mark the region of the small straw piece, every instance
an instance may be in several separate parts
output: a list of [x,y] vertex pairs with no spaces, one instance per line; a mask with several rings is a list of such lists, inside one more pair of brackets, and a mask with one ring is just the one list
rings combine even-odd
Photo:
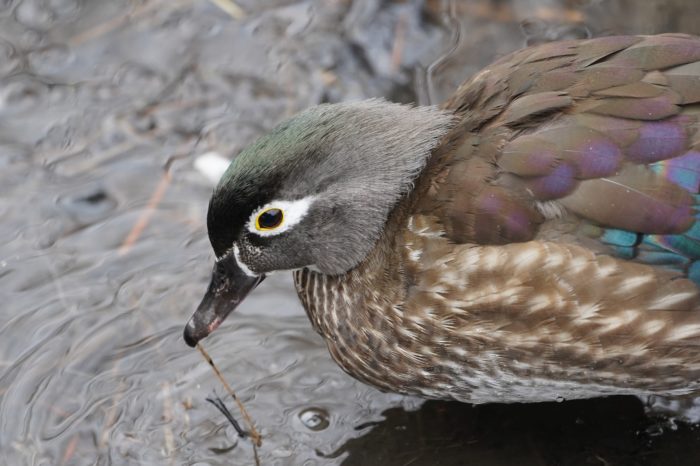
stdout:
[[170,183],[170,174],[166,170],[148,202],[146,207],[141,214],[132,228],[127,237],[123,242],[117,253],[121,256],[129,252],[132,247],[145,229],[161,201]]
[[79,439],[77,434],[71,438],[66,447],[60,464],[62,466],[70,463],[76,451],[77,444]]
[[401,66],[405,41],[407,18],[405,14],[399,15],[395,29],[394,40],[391,56],[391,70],[395,73],[399,71]]
[[241,7],[231,0],[209,0],[214,4],[233,18],[239,20],[245,18],[246,14],[244,10]]
[[[261,436],[254,426],[252,419],[231,387],[224,378],[220,371],[215,365],[212,359],[200,343],[199,342],[196,346],[199,351],[211,367],[227,391],[236,402],[241,413],[250,432],[250,435],[254,445],[258,447],[261,446],[262,440]],[[256,463],[257,461],[257,451],[255,451],[256,457]]]

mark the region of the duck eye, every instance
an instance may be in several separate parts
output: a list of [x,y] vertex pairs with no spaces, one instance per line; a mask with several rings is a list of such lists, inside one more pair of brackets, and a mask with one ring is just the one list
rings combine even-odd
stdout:
[[256,221],[256,229],[260,231],[265,231],[272,230],[277,228],[281,225],[283,221],[284,215],[282,210],[277,208],[270,208],[258,214]]

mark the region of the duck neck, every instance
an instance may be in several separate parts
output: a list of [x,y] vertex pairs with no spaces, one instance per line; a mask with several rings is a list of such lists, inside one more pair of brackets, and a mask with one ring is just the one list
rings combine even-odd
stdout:
[[380,363],[394,353],[393,346],[403,338],[398,333],[401,327],[406,290],[403,252],[403,236],[401,226],[407,219],[402,204],[395,209],[378,241],[365,259],[356,267],[342,275],[327,275],[304,268],[294,273],[296,289],[314,329],[324,337],[332,357],[347,373],[367,383],[389,390],[396,390],[387,380]]
[[404,276],[403,237],[402,230],[405,226],[411,199],[410,195],[401,199],[390,215],[377,241],[366,257],[354,268],[343,274],[337,275],[328,275],[307,269],[303,269],[295,272],[295,284],[299,296],[315,329],[325,337],[334,340],[341,338],[357,338],[354,334],[361,329],[374,329],[379,330],[385,326],[386,316],[392,312],[392,308],[403,302],[405,290],[403,284]]

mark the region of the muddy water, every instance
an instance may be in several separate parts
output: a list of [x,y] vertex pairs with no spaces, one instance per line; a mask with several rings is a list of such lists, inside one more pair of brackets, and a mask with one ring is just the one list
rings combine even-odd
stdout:
[[[223,391],[201,357],[182,343],[181,329],[204,290],[213,258],[205,234],[205,210],[212,185],[192,167],[194,156],[213,150],[230,157],[285,116],[316,103],[380,96],[399,101],[440,102],[460,81],[505,52],[546,40],[616,33],[700,32],[698,1],[383,1],[315,0],[237,1],[245,17],[229,1],[183,0],[0,0],[0,407],[0,465],[252,464],[252,448],[204,398]],[[322,341],[311,329],[293,293],[288,275],[269,278],[205,344],[262,429],[264,441],[260,454],[263,464],[412,464],[699,464],[700,436],[692,427],[647,420],[638,401],[625,398],[543,405],[470,407],[383,394],[350,379],[331,362]]]

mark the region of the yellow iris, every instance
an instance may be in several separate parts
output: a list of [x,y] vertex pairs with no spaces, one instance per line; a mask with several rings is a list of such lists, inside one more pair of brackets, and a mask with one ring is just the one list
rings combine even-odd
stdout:
[[273,230],[279,227],[282,223],[284,218],[284,214],[282,210],[277,208],[269,208],[259,213],[256,219],[256,229],[260,231],[268,231]]

